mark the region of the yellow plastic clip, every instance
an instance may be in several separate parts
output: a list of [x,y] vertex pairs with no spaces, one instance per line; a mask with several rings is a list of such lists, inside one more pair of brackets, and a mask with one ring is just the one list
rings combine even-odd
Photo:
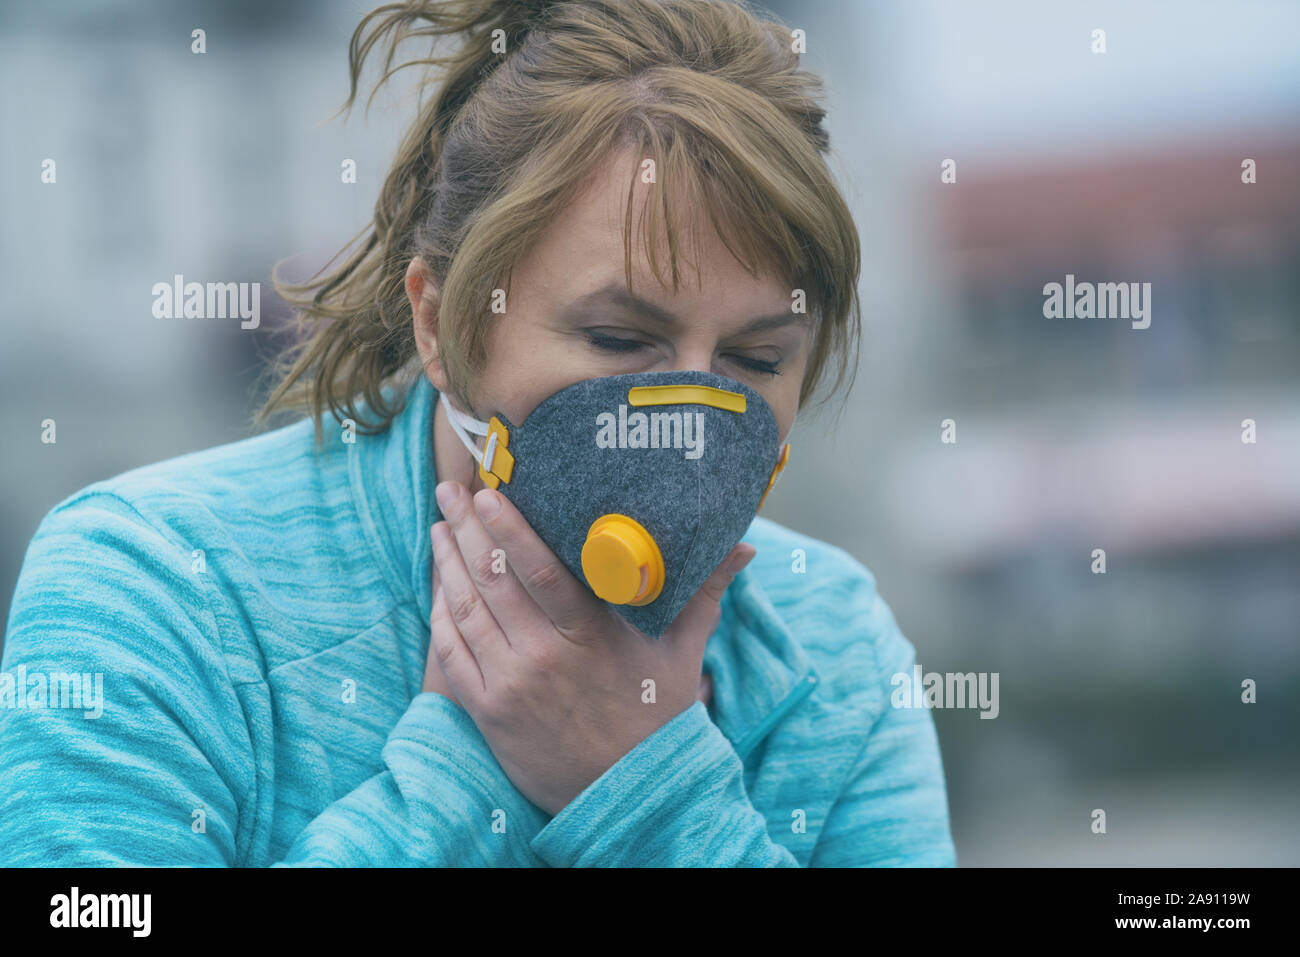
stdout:
[[790,451],[790,444],[786,443],[774,468],[770,476],[765,490],[760,500],[758,509],[760,512],[767,495],[775,483],[779,473],[783,470],[787,463]]
[[508,431],[497,417],[490,418],[488,438],[479,472],[480,477],[488,488],[497,489],[501,482],[510,482],[514,461],[513,456],[508,450]]

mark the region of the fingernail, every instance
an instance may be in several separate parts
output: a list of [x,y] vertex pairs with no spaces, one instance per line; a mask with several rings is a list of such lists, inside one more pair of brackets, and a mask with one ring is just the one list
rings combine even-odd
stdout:
[[748,546],[743,550],[733,557],[729,565],[729,572],[733,575],[738,574],[752,559],[756,554],[756,550],[749,550],[753,546]]
[[435,489],[435,496],[440,508],[444,511],[454,503],[456,496],[455,482],[449,480],[438,484]]
[[498,514],[501,507],[496,493],[488,489],[482,489],[474,495],[474,504],[478,514],[484,521],[490,520]]

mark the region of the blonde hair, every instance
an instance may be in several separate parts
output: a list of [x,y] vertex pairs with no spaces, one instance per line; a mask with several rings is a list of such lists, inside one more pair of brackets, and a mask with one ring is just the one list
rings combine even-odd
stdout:
[[[318,443],[323,411],[354,421],[362,433],[382,432],[401,409],[401,391],[390,402],[380,390],[417,356],[404,275],[413,256],[425,258],[439,289],[439,350],[452,396],[469,408],[468,392],[485,362],[492,289],[508,289],[511,268],[580,188],[597,163],[622,146],[654,161],[659,189],[643,223],[650,238],[666,233],[674,291],[679,283],[677,227],[702,209],[728,249],[756,277],[765,269],[805,292],[814,334],[799,400],[802,408],[835,358],[837,389],[854,367],[861,315],[857,293],[861,249],[854,222],[825,162],[829,151],[819,77],[801,69],[787,29],[733,0],[621,0],[617,2],[454,0],[384,4],[363,17],[348,49],[352,90],[342,110],[352,108],[363,63],[374,46],[388,37],[385,73],[370,96],[400,68],[420,64],[445,69],[440,84],[406,134],[379,195],[361,247],[336,269],[300,285],[271,280],[310,331],[268,371],[280,380],[255,418],[263,426],[274,412],[296,410],[315,416]],[[465,40],[456,53],[392,65],[397,45],[409,37],[460,37]],[[624,261],[630,288],[633,262],[630,207],[624,230]],[[652,268],[663,285],[655,242],[646,242]],[[373,418],[361,415],[358,397]]]

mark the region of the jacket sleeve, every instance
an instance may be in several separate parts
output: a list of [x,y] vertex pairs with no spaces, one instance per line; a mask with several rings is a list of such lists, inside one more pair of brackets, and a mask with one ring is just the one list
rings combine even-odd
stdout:
[[951,837],[945,778],[936,730],[931,712],[924,708],[896,708],[892,703],[895,675],[904,674],[910,680],[916,659],[914,647],[901,633],[889,608],[876,591],[874,581],[868,573],[867,586],[857,590],[855,620],[874,635],[875,663],[872,681],[877,683],[879,704],[870,733],[846,785],[827,814],[809,866],[830,867],[888,866],[947,867],[956,866],[955,848]]
[[[548,822],[532,841],[532,847],[551,866],[716,867],[800,867],[790,850],[771,840],[766,821],[749,800],[743,782],[743,765],[734,748],[698,701],[640,743]],[[846,783],[829,810],[808,863],[818,867],[881,866],[953,866],[955,862],[937,737],[930,711],[890,708],[892,675],[910,671],[916,655],[877,593],[870,573],[844,553],[844,559],[860,568],[860,577],[839,606],[848,630],[874,646],[873,667],[861,680],[874,689],[862,699],[882,702],[882,708],[862,718],[875,723]]]
[[386,770],[365,782],[351,794],[327,808],[300,833],[285,860],[271,866],[418,866],[431,867],[544,866],[527,843],[545,824],[546,815],[523,797],[506,777],[468,713],[449,698],[432,692],[418,694],[388,739],[382,753]]
[[790,851],[769,839],[765,818],[751,804],[743,784],[743,766],[734,748],[709,717],[703,702],[697,701],[633,748],[545,825],[530,844],[540,857],[554,867],[799,867]]
[[384,770],[329,806],[300,833],[282,861],[259,861],[254,831],[269,828],[253,814],[257,759],[239,687],[231,680],[218,628],[184,542],[154,527],[120,497],[92,490],[47,514],[29,546],[14,596],[0,667],[0,862],[6,866],[243,866],[254,864],[326,866],[437,866],[534,861],[527,843],[547,819],[506,780],[466,712],[443,695],[417,694],[381,750]]

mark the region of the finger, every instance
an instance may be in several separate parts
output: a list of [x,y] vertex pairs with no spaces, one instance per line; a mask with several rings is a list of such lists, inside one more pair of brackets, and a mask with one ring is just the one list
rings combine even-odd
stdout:
[[421,689],[422,693],[431,692],[441,694],[456,703],[460,703],[453,692],[449,681],[442,669],[438,659],[437,646],[432,638],[434,626],[431,613],[430,630],[430,641],[426,657],[425,669]]
[[[437,646],[433,638],[436,629],[435,616],[431,609],[429,624],[430,643],[427,650],[425,672],[422,688],[423,691],[434,691],[448,697],[455,702],[459,703],[450,690],[449,683],[438,661]],[[432,572],[432,602],[435,607],[441,597],[440,592],[440,583],[435,564],[431,562]]]
[[726,590],[736,576],[754,557],[756,550],[753,546],[742,542],[735,547],[706,580],[675,619],[670,629],[674,639],[684,641],[689,652],[702,660],[705,647],[721,617],[721,602]]
[[525,634],[543,615],[509,566],[503,549],[484,526],[475,508],[476,500],[461,483],[445,482],[437,487],[438,502],[444,517],[452,528],[457,546],[470,578],[498,625],[507,643],[511,644],[511,635]]
[[518,582],[559,631],[567,635],[577,635],[589,630],[602,607],[585,585],[577,580],[529,525],[512,502],[495,490],[483,489],[474,494],[474,502],[484,526],[493,540],[504,550]]
[[[485,690],[485,681],[476,660],[461,636],[450,613],[443,590],[439,587],[434,594],[431,618],[431,652],[453,690],[459,690],[470,700]],[[461,704],[453,696],[452,701]]]
[[703,672],[699,681],[698,699],[707,706],[710,702],[712,697],[712,679],[708,672]]
[[432,527],[433,556],[440,579],[440,588],[450,617],[478,665],[480,672],[485,674],[500,666],[502,654],[509,649],[506,639],[471,579],[452,533],[445,521],[440,521]]

